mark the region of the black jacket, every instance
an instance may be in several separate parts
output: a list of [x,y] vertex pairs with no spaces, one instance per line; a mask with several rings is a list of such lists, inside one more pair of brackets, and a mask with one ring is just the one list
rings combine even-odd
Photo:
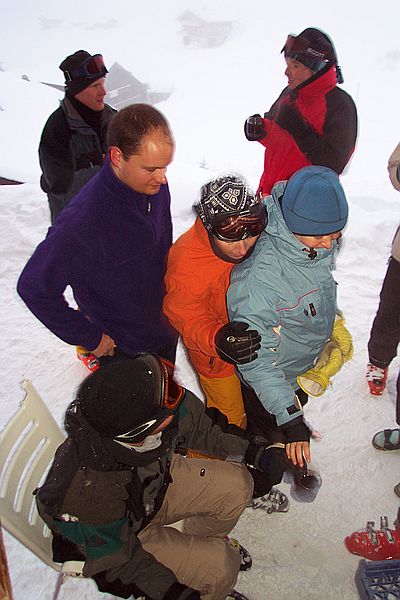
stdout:
[[48,196],[50,207],[52,224],[67,203],[83,186],[92,177],[98,172],[103,162],[103,158],[107,151],[106,134],[111,119],[116,111],[107,104],[101,113],[100,133],[95,131],[87,124],[68,98],[65,97],[58,108],[48,119],[43,130],[39,147],[39,160],[42,171],[41,186]]

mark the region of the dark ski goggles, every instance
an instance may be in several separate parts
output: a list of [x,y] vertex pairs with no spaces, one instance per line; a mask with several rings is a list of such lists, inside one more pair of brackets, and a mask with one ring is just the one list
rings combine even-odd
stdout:
[[163,402],[161,408],[167,408],[172,411],[174,411],[182,400],[183,392],[182,386],[178,385],[174,379],[175,366],[167,360],[159,357],[159,361],[164,373],[164,387],[162,393]]
[[297,60],[305,64],[311,69],[315,71],[318,71],[325,67],[329,61],[328,51],[324,52],[314,50],[308,40],[304,38],[299,38],[298,36],[288,35],[286,42],[281,51],[286,56],[295,60]]
[[159,366],[162,372],[162,376],[160,381],[159,400],[159,405],[155,409],[155,415],[147,421],[138,425],[129,431],[114,437],[114,441],[129,443],[138,443],[142,441],[156,429],[169,415],[174,414],[183,398],[184,388],[177,384],[173,378],[175,369],[174,365],[165,359],[157,357]]
[[76,79],[81,78],[95,79],[100,77],[105,76],[108,71],[105,66],[102,54],[96,54],[85,59],[81,65],[77,68],[70,71],[65,71],[65,76],[66,82],[72,81]]
[[259,203],[247,210],[234,213],[216,215],[213,220],[211,231],[215,238],[223,241],[230,242],[240,241],[250,237],[254,237],[260,235],[265,228],[268,222],[265,204]]

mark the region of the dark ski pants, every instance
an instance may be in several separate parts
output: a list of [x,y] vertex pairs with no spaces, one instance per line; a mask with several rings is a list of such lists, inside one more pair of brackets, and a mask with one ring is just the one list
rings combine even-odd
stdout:
[[[397,348],[400,341],[400,263],[391,256],[381,290],[379,307],[372,325],[368,346],[369,360],[373,364],[382,368],[388,367],[390,363],[397,353]],[[397,384],[396,421],[400,426],[400,372],[398,373]]]

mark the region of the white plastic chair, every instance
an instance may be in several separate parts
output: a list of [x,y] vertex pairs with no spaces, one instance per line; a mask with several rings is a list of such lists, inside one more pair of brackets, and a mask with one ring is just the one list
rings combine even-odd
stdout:
[[0,435],[0,511],[3,527],[50,567],[59,570],[60,566],[52,561],[51,533],[37,512],[33,491],[42,483],[54,456],[55,450],[64,441],[65,436],[29,380],[24,380],[23,385],[26,394],[19,408]]
[[29,380],[24,380],[23,385],[26,394],[18,410],[0,434],[0,514],[3,527],[47,565],[60,572],[52,600],[57,598],[63,580],[69,575],[82,576],[84,562],[72,561],[60,565],[52,560],[51,532],[38,513],[33,492],[44,480],[57,448],[64,441],[65,436]]

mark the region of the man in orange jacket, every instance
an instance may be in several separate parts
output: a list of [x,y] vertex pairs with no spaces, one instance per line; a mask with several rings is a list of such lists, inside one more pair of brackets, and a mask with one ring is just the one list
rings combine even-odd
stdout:
[[182,337],[192,363],[198,374],[206,399],[207,407],[215,407],[227,417],[229,422],[243,428],[247,427],[239,379],[235,373],[235,364],[243,364],[256,358],[260,340],[258,333],[249,329],[246,323],[229,322],[226,305],[226,293],[232,268],[250,255],[258,238],[262,233],[267,222],[265,206],[249,190],[244,180],[233,175],[215,179],[202,187],[199,201],[195,208],[199,216],[192,227],[177,240],[170,249],[166,277],[166,295],[164,299],[164,311],[172,324]]

